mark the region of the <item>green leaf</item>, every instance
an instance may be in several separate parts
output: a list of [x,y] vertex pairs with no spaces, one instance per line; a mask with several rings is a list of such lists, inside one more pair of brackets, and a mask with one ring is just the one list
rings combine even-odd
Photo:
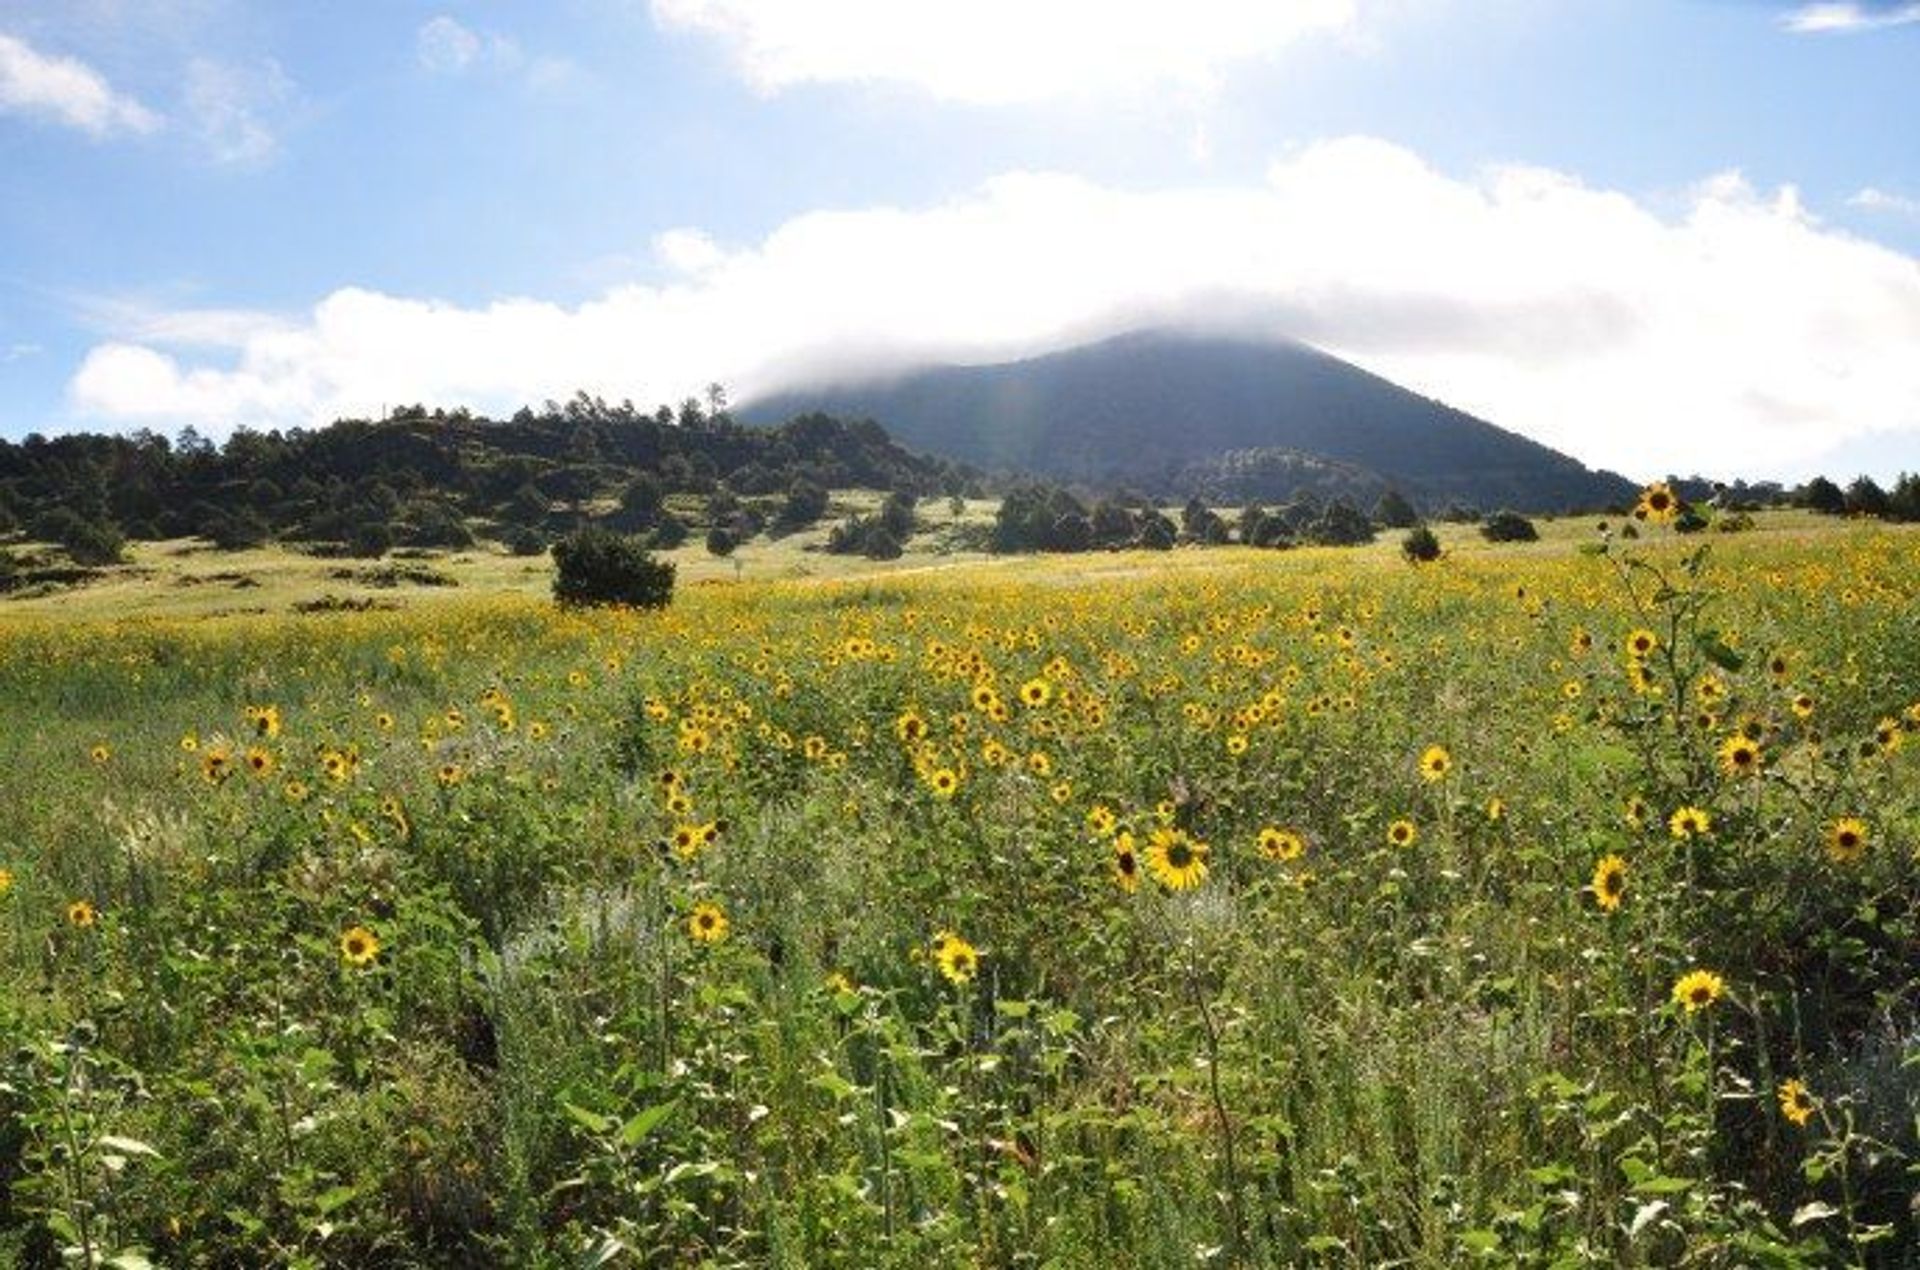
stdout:
[[621,1127],[620,1136],[622,1143],[630,1147],[638,1144],[664,1123],[678,1107],[677,1099],[643,1110],[631,1118]]
[[1660,1175],[1635,1183],[1633,1189],[1636,1193],[1657,1195],[1674,1194],[1686,1191],[1695,1183],[1690,1179],[1666,1175]]
[[97,1140],[97,1146],[102,1150],[121,1155],[135,1155],[158,1158],[160,1154],[155,1148],[140,1140],[112,1135],[106,1135]]
[[1823,1202],[1815,1201],[1803,1205],[1796,1209],[1791,1218],[1790,1225],[1796,1228],[1806,1224],[1839,1215],[1840,1210]]
[[1700,652],[1715,665],[1730,672],[1738,672],[1745,663],[1745,657],[1723,642],[1717,631],[1705,631],[1696,633],[1695,642]]
[[595,1134],[605,1134],[615,1125],[613,1119],[582,1107],[569,1101],[563,1101],[563,1107],[569,1117],[582,1127]]

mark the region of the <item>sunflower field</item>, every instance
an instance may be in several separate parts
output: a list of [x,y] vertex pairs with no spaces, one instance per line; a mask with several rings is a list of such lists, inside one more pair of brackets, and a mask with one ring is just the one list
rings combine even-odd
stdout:
[[1621,540],[1606,532],[1406,563],[1389,553],[1216,551],[997,564],[858,579],[689,586],[660,613],[563,611],[527,598],[449,601],[428,611],[107,623],[0,622],[0,1266],[1853,1266],[1913,1264],[1920,1241],[1920,536],[1845,525]]

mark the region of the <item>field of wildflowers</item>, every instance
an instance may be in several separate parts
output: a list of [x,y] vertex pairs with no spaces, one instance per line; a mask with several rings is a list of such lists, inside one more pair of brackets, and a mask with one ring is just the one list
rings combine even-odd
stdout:
[[1330,550],[1100,557],[1061,577],[1047,560],[860,580],[688,587],[660,614],[561,612],[529,598],[449,601],[426,612],[0,627],[0,1264],[164,1266],[729,1265],[1898,1265],[1913,1255],[1920,1081],[1920,537],[1861,526],[1684,538],[1656,526],[1631,543],[1602,534],[1415,565]]

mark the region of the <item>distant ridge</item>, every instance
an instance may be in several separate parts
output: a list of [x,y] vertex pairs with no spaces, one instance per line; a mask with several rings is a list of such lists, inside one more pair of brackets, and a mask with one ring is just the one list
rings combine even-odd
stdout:
[[[1124,485],[1181,496],[1216,486],[1215,469],[1290,471],[1304,454],[1361,470],[1433,509],[1452,502],[1539,512],[1594,508],[1631,499],[1635,487],[1615,473],[1594,471],[1562,453],[1413,392],[1306,345],[1146,330],[1024,360],[984,366],[941,366],[878,379],[784,392],[749,402],[740,413],[750,421],[772,422],[814,411],[875,420],[908,447],[979,465],[1107,487]],[[1248,489],[1248,495],[1277,500],[1292,491]],[[1285,460],[1262,465],[1257,457],[1269,450]]]

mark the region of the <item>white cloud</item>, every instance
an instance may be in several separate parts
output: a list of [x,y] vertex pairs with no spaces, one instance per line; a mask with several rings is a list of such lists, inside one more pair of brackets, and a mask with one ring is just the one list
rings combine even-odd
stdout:
[[188,64],[185,94],[186,108],[205,154],[217,164],[255,165],[271,159],[280,149],[272,118],[294,95],[294,85],[276,60],[268,59],[252,67],[230,65],[198,57]]
[[[476,32],[449,16],[439,15],[422,24],[416,35],[416,55],[422,68],[435,74],[456,75],[482,69],[513,71],[524,65],[525,57],[517,42],[509,37],[493,32]],[[552,74],[551,66],[567,65],[559,59],[543,58],[534,69],[542,74]]]
[[1349,29],[1355,18],[1355,0],[1117,0],[729,0],[650,0],[657,23],[714,34],[728,44],[746,76],[763,93],[811,82],[889,82],[910,85],[941,99],[996,104],[1168,87],[1205,92],[1230,64],[1266,58],[1308,34]]
[[0,32],[0,113],[39,114],[100,139],[120,132],[144,134],[157,130],[162,123],[161,117],[131,97],[115,92],[98,72],[76,59],[41,54],[20,40]]
[[1920,3],[1867,4],[1843,1],[1837,2],[1804,4],[1783,17],[1783,24],[1791,31],[1810,34],[1848,32],[1886,28],[1920,22]]
[[1887,192],[1874,187],[1866,187],[1857,192],[1847,200],[1849,206],[1868,211],[1910,216],[1920,216],[1920,199]]
[[1406,385],[1593,461],[1638,474],[1690,469],[1751,476],[1801,473],[1834,447],[1876,435],[1920,433],[1920,260],[1819,224],[1789,188],[1766,195],[1730,173],[1700,183],[1676,218],[1549,169],[1504,166],[1461,180],[1382,140],[1351,138],[1314,145],[1275,163],[1263,182],[1145,192],[1114,190],[1066,174],[1010,173],[943,205],[816,212],[791,219],[758,244],[726,249],[694,230],[669,231],[654,243],[666,282],[615,287],[577,308],[518,298],[476,308],[345,287],[294,323],[248,331],[236,322],[219,350],[188,350],[163,333],[128,334],[91,352],[70,384],[76,409],[104,421],[188,422],[217,433],[238,424],[314,424],[412,400],[498,411],[583,389],[615,399],[675,400],[719,379],[740,399],[792,381],[935,359],[985,361],[1037,351],[1147,323],[1298,336]]

